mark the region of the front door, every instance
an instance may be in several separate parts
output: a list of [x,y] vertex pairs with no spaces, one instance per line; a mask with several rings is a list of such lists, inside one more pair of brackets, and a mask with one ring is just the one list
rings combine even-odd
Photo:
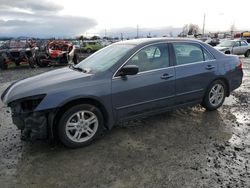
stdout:
[[232,51],[233,49],[233,54],[240,55],[242,54],[241,50],[240,41],[236,41],[234,45]]
[[135,75],[132,75],[124,77],[118,77],[114,76],[112,80],[112,97],[113,107],[116,114],[119,119],[125,118],[162,109],[174,105],[175,85],[175,72],[174,67],[170,66],[169,50],[167,44],[157,44],[146,47],[142,49],[129,60],[125,65],[137,65],[139,68],[139,73]]

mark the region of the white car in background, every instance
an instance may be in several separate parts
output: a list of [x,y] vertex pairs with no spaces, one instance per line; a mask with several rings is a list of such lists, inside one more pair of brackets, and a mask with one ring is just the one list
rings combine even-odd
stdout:
[[243,56],[248,57],[250,54],[250,46],[247,42],[247,41],[239,39],[234,39],[236,40],[227,40],[223,41],[215,47],[214,48],[226,54],[245,55]]

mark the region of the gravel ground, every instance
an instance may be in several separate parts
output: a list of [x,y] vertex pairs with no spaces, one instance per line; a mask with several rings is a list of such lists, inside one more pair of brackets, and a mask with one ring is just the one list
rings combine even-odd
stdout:
[[[20,131],[13,125],[10,115],[10,109],[6,107],[0,102],[0,187],[104,187],[180,187],[249,187],[250,183],[250,78],[250,58],[241,58],[244,62],[244,80],[242,86],[232,93],[230,97],[226,99],[225,103],[219,110],[212,112],[207,112],[199,106],[177,110],[151,117],[126,122],[117,127],[88,147],[72,150],[64,148],[61,144],[51,145],[45,142],[28,143],[20,140]],[[0,72],[0,94],[13,81],[54,69],[50,68],[36,69],[20,68]]]

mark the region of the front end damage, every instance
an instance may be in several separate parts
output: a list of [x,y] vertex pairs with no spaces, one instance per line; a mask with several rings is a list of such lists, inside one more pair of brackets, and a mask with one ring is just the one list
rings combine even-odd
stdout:
[[45,95],[40,95],[38,96],[26,99],[15,101],[9,104],[8,106],[10,106],[12,112],[12,116],[13,122],[17,127],[17,128],[21,130],[21,136],[22,140],[29,140],[33,141],[34,140],[49,139],[53,137],[52,130],[53,115],[53,111],[49,110],[45,111],[35,111],[35,109],[39,104],[41,102]]

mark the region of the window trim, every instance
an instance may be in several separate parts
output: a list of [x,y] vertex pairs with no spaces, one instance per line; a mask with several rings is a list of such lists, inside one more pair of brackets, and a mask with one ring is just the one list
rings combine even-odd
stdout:
[[162,69],[166,69],[175,65],[171,63],[171,57],[170,46],[171,42],[167,41],[163,41],[161,42],[157,42],[150,44],[148,44],[144,46],[139,49],[128,58],[115,72],[112,77],[112,79],[116,79],[122,77],[120,76],[116,76],[117,72],[124,66],[125,66],[127,62],[131,59],[140,51],[145,48],[156,45],[160,44],[164,44],[168,45],[169,61],[170,59],[169,64],[169,66],[167,67],[156,69],[154,69],[146,71],[138,72],[138,74],[146,73],[154,71],[157,71]]
[[[183,41],[185,42],[181,41],[175,41],[171,42],[172,44],[173,53],[174,59],[174,67],[183,66],[193,64],[205,62],[211,62],[216,61],[216,59],[212,53],[204,46],[198,42],[189,41],[187,42]],[[184,44],[194,44],[198,46],[199,46],[203,54],[203,61],[198,61],[190,63],[182,64],[178,65],[176,59],[175,51],[174,49],[174,45],[175,43]],[[204,51],[204,50],[214,59],[209,60],[205,60]]]
[[[116,79],[120,79],[122,77],[120,76],[116,76],[117,73],[130,59],[142,49],[152,45],[163,44],[167,44],[168,46],[169,55],[170,61],[170,66],[168,67],[157,69],[155,69],[148,71],[139,72],[138,75],[141,74],[157,71],[170,68],[172,67],[185,66],[192,64],[202,63],[207,62],[212,62],[216,61],[216,59],[212,53],[204,46],[201,43],[193,41],[164,41],[160,42],[156,42],[151,44],[148,44],[142,47],[136,51],[120,66],[115,72],[112,77],[112,80]],[[176,63],[176,59],[174,50],[173,45],[175,43],[185,43],[190,44],[188,43],[200,45],[201,49],[205,49],[211,56],[213,59],[205,61],[195,62],[181,65],[177,65]]]

